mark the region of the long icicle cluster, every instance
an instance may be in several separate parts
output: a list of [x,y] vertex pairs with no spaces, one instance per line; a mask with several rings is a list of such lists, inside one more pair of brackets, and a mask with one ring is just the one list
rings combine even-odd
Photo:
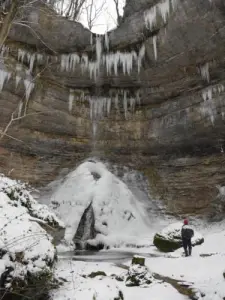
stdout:
[[144,12],[144,16],[145,24],[147,29],[152,30],[157,24],[157,17],[159,16],[162,20],[164,24],[166,23],[171,12],[172,11],[176,8],[178,0],[164,0],[155,5],[150,9]]

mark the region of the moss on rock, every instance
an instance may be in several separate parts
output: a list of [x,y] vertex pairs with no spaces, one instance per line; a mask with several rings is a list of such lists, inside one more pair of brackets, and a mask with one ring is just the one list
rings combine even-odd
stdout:
[[153,242],[156,247],[161,251],[166,252],[171,252],[176,250],[182,247],[182,241],[177,239],[167,239],[163,237],[163,236],[159,234],[155,234]]
[[89,276],[87,277],[94,278],[98,276],[107,276],[105,272],[103,271],[96,271],[98,272],[93,272],[88,275]]

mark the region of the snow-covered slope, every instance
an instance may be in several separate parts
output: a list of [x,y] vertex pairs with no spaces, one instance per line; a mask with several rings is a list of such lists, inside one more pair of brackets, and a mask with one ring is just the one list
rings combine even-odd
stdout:
[[40,204],[33,199],[26,184],[13,180],[1,175],[0,178],[0,283],[2,288],[11,288],[13,291],[18,282],[17,291],[18,293],[21,286],[27,286],[29,281],[35,277],[37,281],[46,275],[45,281],[48,281],[52,272],[52,266],[56,259],[56,250],[52,242],[53,238],[48,234],[44,228],[48,227],[54,229],[52,226],[59,228],[64,225],[49,209],[47,206]]
[[84,210],[92,203],[95,216],[95,230],[101,233],[97,235],[96,240],[105,244],[113,246],[129,243],[137,243],[140,236],[147,238],[146,243],[151,243],[148,233],[150,222],[143,203],[139,202],[125,184],[110,172],[107,169],[103,163],[91,161],[88,161],[83,163],[74,171],[69,174],[61,185],[56,189],[51,198],[52,206],[66,225],[66,240],[71,241],[73,238]]

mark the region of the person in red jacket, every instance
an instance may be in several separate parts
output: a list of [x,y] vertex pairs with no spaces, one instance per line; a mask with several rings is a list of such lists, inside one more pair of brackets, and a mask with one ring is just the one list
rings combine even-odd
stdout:
[[194,235],[194,231],[189,225],[189,223],[187,219],[184,220],[184,225],[182,226],[181,233],[183,247],[185,252],[185,256],[190,256],[192,253],[192,248],[191,239]]

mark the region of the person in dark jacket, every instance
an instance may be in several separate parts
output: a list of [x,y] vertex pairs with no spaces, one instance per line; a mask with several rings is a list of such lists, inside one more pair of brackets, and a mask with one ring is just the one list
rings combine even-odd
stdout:
[[185,252],[185,256],[190,256],[192,253],[192,248],[191,239],[194,235],[194,231],[189,225],[189,223],[187,219],[184,220],[184,225],[182,226],[181,233],[183,247]]

